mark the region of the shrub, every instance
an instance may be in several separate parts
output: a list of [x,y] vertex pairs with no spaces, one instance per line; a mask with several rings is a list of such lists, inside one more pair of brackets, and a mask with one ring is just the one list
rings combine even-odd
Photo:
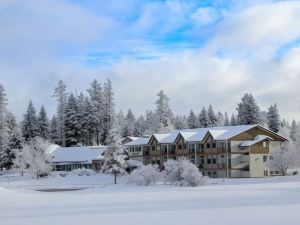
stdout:
[[82,168],[83,169],[76,169],[72,171],[73,173],[79,176],[88,176],[95,175],[96,173],[94,170]]
[[158,181],[160,177],[160,173],[157,165],[145,165],[147,166],[143,166],[133,171],[132,172],[128,177],[128,183],[134,183],[138,185],[145,185],[145,186],[154,184]]
[[208,179],[207,177],[204,177],[197,167],[193,164],[187,159],[182,157],[177,160],[169,160],[164,164],[165,168],[165,181],[168,183],[178,185],[188,186],[192,186],[192,187],[204,185],[207,183]]

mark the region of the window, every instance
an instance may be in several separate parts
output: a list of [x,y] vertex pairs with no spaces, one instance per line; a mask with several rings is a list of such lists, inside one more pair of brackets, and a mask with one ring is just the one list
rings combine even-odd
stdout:
[[210,157],[208,158],[207,159],[207,163],[210,164],[211,164],[212,161]]
[[178,145],[178,149],[181,150],[182,149],[182,145]]
[[186,149],[186,144],[183,144],[183,149]]
[[278,175],[279,173],[279,171],[275,171],[275,174]]
[[268,176],[268,171],[266,170],[264,170],[264,176]]
[[216,164],[217,162],[217,156],[215,154],[212,159],[212,164]]
[[216,143],[212,143],[212,148],[216,148]]
[[263,158],[263,162],[266,162],[267,160],[267,155],[264,155]]
[[273,175],[274,173],[274,171],[270,171],[270,175]]
[[207,147],[209,150],[210,146],[210,143],[207,143]]
[[213,173],[213,178],[216,178],[217,176],[217,172],[215,170]]
[[152,146],[152,151],[155,151],[156,150],[155,146]]

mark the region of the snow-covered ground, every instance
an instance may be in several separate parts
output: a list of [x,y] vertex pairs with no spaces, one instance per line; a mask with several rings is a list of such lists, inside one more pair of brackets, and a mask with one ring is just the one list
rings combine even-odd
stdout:
[[[125,184],[125,179],[121,179],[119,185],[112,185],[113,177],[105,175],[82,176],[70,175],[65,177],[56,176],[38,180],[16,177],[10,179],[9,184],[4,176],[0,176],[0,224],[11,225],[21,224],[26,225],[48,225],[69,223],[73,225],[92,224],[128,224],[132,225],[139,224],[166,224],[179,225],[222,224],[265,225],[300,224],[300,176],[257,179],[229,179],[224,181],[220,179],[212,179],[209,185],[195,188],[185,187],[177,187],[165,185],[157,185],[146,187]],[[42,192],[31,190],[42,188],[62,187],[91,187],[83,190],[70,192]]]

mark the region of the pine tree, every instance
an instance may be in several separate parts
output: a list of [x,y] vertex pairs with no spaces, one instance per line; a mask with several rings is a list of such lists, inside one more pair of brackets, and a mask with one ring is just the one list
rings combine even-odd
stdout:
[[5,92],[4,88],[1,83],[0,86],[0,164],[1,170],[4,165],[6,160],[4,154],[5,156],[5,153],[9,136],[9,128],[7,115],[7,101]]
[[134,136],[135,129],[135,125],[136,121],[135,117],[132,112],[131,109],[129,109],[127,114],[125,118],[124,126],[122,130],[122,133],[123,137],[130,136]]
[[143,133],[149,135],[156,133],[156,127],[155,114],[150,110],[146,110],[146,122],[147,128],[145,132]]
[[49,120],[47,116],[46,110],[45,110],[44,106],[41,106],[38,118],[37,117],[38,133],[39,133],[38,136],[42,137],[44,139],[49,141],[50,139],[50,125]]
[[260,110],[255,100],[252,95],[247,93],[242,98],[240,103],[238,103],[237,112],[238,110],[238,119],[240,124],[246,124],[244,125],[255,124],[259,124],[261,120],[260,114]]
[[134,136],[139,137],[143,135],[147,129],[147,124],[145,119],[143,115],[141,116],[140,116],[137,120],[135,124],[135,127]]
[[156,132],[161,133],[165,133],[169,132],[174,129],[173,120],[173,114],[170,108],[169,103],[170,100],[164,93],[162,89],[157,95],[158,97],[158,101],[157,99],[156,103],[155,120]]
[[28,105],[26,114],[24,114],[24,119],[22,122],[22,133],[25,141],[27,142],[36,137],[39,136],[39,135],[36,111],[31,100],[30,101]]
[[60,80],[57,87],[55,88],[53,97],[56,97],[57,101],[57,118],[56,116],[57,124],[57,129],[58,139],[58,143],[63,146],[66,146],[65,127],[65,111],[67,100],[66,85],[62,82],[64,81]]
[[199,127],[199,123],[198,123],[196,114],[192,111],[194,110],[191,110],[187,119],[187,122],[188,128],[192,129],[197,128]]
[[123,137],[126,135],[123,135],[123,129],[125,125],[125,118],[124,114],[122,110],[120,110],[118,114],[116,116],[118,132],[122,138]]
[[225,126],[225,120],[223,114],[219,111],[217,115],[217,122],[216,126],[220,126],[218,127],[222,126]]
[[207,116],[208,114],[209,122],[208,127],[214,127],[218,125],[218,120],[217,116],[216,116],[212,106],[211,104],[208,109]]
[[[106,136],[107,130],[105,132],[105,126],[108,124],[105,124],[107,118],[105,118],[105,111],[104,113],[105,107],[105,99],[103,91],[100,82],[99,84],[97,80],[94,80],[91,84],[91,88],[87,90],[90,96],[91,106],[91,112],[94,119],[94,122],[89,124],[92,126],[93,133],[95,134],[94,140],[95,139],[97,145],[98,145],[105,140]],[[105,94],[109,94],[107,92],[111,91],[111,83],[109,79],[108,83],[105,84],[106,92]]]
[[[188,123],[188,121],[185,116],[176,116],[174,119],[174,127],[176,130],[180,130],[184,129],[189,128]],[[195,117],[197,123],[197,119],[195,115]]]
[[96,135],[95,134],[95,121],[97,121],[96,115],[94,113],[94,108],[91,101],[87,96],[85,99],[85,105],[86,113],[84,118],[85,122],[86,130],[87,130],[87,134],[86,141],[88,145],[92,145],[94,144],[94,140]]
[[230,124],[231,126],[238,125],[237,119],[236,118],[234,114],[233,113],[231,117]]
[[295,120],[294,118],[291,124],[290,131],[290,137],[293,142],[296,142],[296,134],[298,126]]
[[229,117],[227,111],[226,111],[224,115],[224,126],[229,126],[230,124]]
[[[111,97],[110,107],[109,130],[106,140],[106,142],[108,147],[105,153],[105,160],[102,168],[102,172],[112,174],[114,174],[115,179],[115,185],[117,182],[117,175],[122,174],[126,174],[127,163],[126,162],[127,157],[125,149],[121,142],[120,136],[119,135],[117,131],[115,114],[112,99]],[[112,92],[111,95],[112,97]]]
[[57,130],[58,132],[57,125],[57,120],[55,116],[53,116],[50,122],[50,138],[51,142],[57,144],[59,143],[58,139],[58,135]]
[[279,131],[280,125],[280,120],[279,113],[277,107],[277,105],[275,104],[273,105],[271,105],[268,110],[267,115],[267,122],[269,129],[277,133]]
[[71,94],[68,99],[68,100],[65,111],[66,118],[65,121],[65,126],[66,142],[66,146],[76,146],[80,141],[80,125],[78,119],[78,111],[77,102],[75,96],[72,94]]
[[80,94],[77,98],[78,117],[78,125],[80,132],[80,138],[79,142],[83,144],[84,145],[89,145],[89,135],[88,118],[88,114],[86,106],[85,95],[84,97],[83,93],[80,93]]
[[203,128],[208,127],[212,126],[211,125],[211,122],[209,118],[206,110],[205,107],[203,107],[200,113],[198,118],[199,124],[199,126]]
[[112,123],[115,117],[114,104],[113,93],[112,89],[112,85],[110,80],[109,78],[105,84],[104,82],[104,109],[103,132],[103,142],[106,144],[110,143],[108,139],[109,132],[111,129]]

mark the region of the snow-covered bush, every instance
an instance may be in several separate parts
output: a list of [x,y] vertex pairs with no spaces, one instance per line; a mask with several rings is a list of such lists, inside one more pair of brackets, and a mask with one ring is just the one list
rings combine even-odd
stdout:
[[268,159],[265,164],[270,170],[276,170],[281,172],[283,176],[285,176],[287,172],[287,170],[297,166],[298,164],[299,166],[299,156],[295,150],[288,144],[284,144],[280,149],[270,152],[269,155]]
[[95,175],[96,173],[94,170],[90,169],[80,168],[82,169],[76,169],[72,171],[73,173],[79,176],[88,176]]
[[131,173],[128,177],[128,183],[134,183],[138,185],[151,185],[156,183],[159,179],[161,175],[161,173],[160,173],[157,165],[152,165],[148,164],[150,165],[143,166],[131,172]]
[[197,167],[187,159],[182,157],[177,160],[169,160],[164,164],[165,168],[165,181],[168,183],[177,185],[190,186],[199,186],[207,184],[208,178],[204,177]]

